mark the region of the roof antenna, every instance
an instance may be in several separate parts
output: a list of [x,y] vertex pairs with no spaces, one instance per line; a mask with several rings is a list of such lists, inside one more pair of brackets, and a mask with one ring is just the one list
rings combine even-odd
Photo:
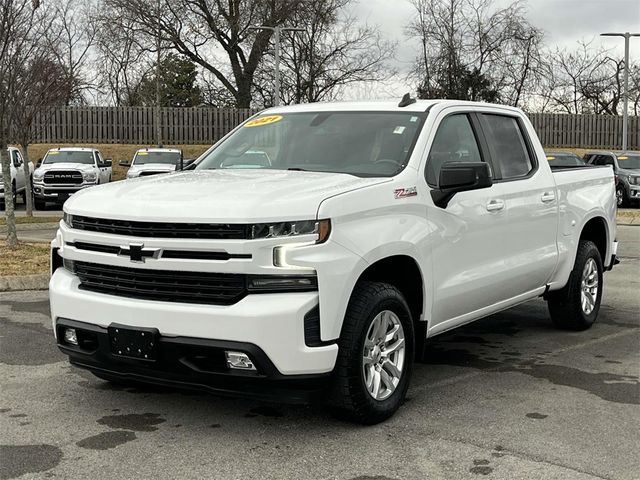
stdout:
[[414,103],[416,103],[416,99],[411,98],[411,97],[410,93],[406,93],[398,105],[398,107],[402,108],[410,105]]

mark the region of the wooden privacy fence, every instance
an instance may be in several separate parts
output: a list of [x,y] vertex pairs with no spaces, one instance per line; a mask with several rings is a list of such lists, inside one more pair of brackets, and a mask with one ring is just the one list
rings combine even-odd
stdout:
[[[34,124],[35,143],[77,143],[94,144],[109,143],[151,145],[156,143],[155,109],[151,107],[63,107],[40,113],[36,118]],[[533,113],[528,115],[545,147],[572,147],[614,149],[622,147],[622,116],[550,114]],[[162,142],[167,145],[196,144],[213,144],[240,123],[256,112],[249,109],[220,109],[205,107],[187,108],[161,108]],[[640,117],[629,117],[628,144],[630,149],[640,149]]]
[[[34,124],[34,143],[81,143],[96,144],[107,143],[151,145],[156,143],[156,122],[155,109],[151,107],[63,107],[41,112],[36,118]],[[232,129],[256,112],[249,109],[193,107],[194,108],[161,108],[161,128],[163,144],[212,144],[221,138]]]
[[[622,145],[623,117],[619,116],[587,114],[572,115],[566,114],[532,113],[528,115],[544,147],[572,147],[610,149],[620,149]],[[640,117],[630,115],[628,126],[628,149],[640,149]]]

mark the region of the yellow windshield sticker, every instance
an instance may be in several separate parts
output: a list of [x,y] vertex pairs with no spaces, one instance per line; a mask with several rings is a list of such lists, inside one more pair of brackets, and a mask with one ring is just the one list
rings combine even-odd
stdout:
[[48,155],[55,155],[59,154],[59,151],[50,151],[49,150]]
[[144,155],[148,155],[148,152],[139,152],[136,154],[140,156]]
[[280,115],[271,115],[257,118],[246,123],[243,127],[255,127],[267,125],[278,122],[284,118]]
[[548,156],[545,158],[549,161],[555,160],[555,157],[553,156]]
[[626,160],[629,158],[626,156],[620,156],[619,155],[618,160]]

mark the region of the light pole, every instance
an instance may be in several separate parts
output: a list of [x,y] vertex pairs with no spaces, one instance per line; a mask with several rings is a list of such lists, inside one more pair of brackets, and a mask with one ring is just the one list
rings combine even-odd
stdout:
[[160,63],[161,59],[161,0],[157,0],[157,17],[156,48],[157,52],[156,65],[156,102],[155,111],[156,137],[157,147],[162,147],[162,136],[161,113],[161,77],[160,79],[161,71]]
[[628,131],[628,107],[629,89],[628,85],[629,67],[629,41],[631,36],[640,37],[640,33],[632,33],[626,32],[624,33],[602,33],[601,36],[614,36],[623,37],[625,40],[625,58],[624,63],[625,67],[624,72],[624,94],[623,127],[623,133],[622,150],[627,151]]
[[274,97],[274,106],[278,106],[280,103],[280,73],[279,69],[280,63],[280,53],[281,33],[289,31],[306,31],[302,28],[286,27],[254,26],[256,27],[250,27],[251,30],[269,30],[274,32],[275,52]]

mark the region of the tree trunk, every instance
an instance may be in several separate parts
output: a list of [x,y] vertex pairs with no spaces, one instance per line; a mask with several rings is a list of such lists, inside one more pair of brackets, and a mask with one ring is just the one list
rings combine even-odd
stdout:
[[23,166],[25,177],[25,187],[24,196],[25,202],[26,216],[33,217],[33,207],[32,182],[31,173],[29,165],[28,149],[28,145],[24,144],[20,146],[24,162]]
[[13,191],[11,175],[11,165],[6,142],[0,140],[0,160],[1,160],[4,183],[4,200],[6,212],[7,238],[7,245],[11,248],[16,248],[18,244],[13,196]]

